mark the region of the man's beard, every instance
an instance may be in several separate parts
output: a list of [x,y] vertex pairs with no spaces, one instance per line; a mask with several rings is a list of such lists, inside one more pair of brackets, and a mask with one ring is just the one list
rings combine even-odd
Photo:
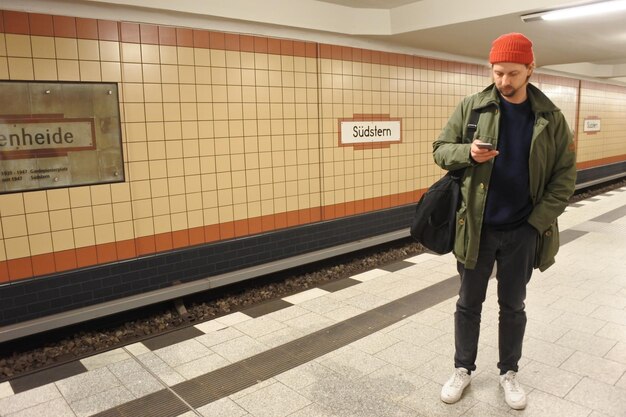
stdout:
[[507,97],[513,97],[519,90],[511,86],[506,86],[498,88],[498,90],[502,96]]

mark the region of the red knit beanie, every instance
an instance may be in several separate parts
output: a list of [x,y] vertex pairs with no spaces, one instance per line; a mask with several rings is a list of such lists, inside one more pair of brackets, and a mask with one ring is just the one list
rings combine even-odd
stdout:
[[499,37],[492,42],[492,47],[489,56],[489,62],[492,64],[502,62],[508,62],[524,64],[529,64],[534,62],[534,58],[531,41],[523,35],[519,33],[509,33]]

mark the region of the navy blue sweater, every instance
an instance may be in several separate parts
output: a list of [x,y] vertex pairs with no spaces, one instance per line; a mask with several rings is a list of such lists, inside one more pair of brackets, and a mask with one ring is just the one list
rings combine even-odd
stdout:
[[499,134],[497,148],[499,155],[495,157],[487,196],[484,222],[487,226],[499,229],[512,229],[518,227],[526,221],[532,210],[529,187],[529,167],[528,163],[534,122],[534,117],[529,100],[519,104],[513,104],[501,98],[500,109]]

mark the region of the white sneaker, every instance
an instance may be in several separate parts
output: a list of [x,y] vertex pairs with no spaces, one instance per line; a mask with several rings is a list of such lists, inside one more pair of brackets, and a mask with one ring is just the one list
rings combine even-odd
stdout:
[[526,407],[527,403],[526,395],[524,389],[520,385],[516,378],[516,371],[509,371],[505,374],[500,376],[500,383],[504,390],[505,398],[506,403],[512,408],[518,410],[524,409]]
[[467,369],[463,368],[456,368],[454,374],[450,378],[443,386],[441,392],[441,400],[446,403],[451,404],[457,402],[461,397],[464,390],[470,383],[471,377]]

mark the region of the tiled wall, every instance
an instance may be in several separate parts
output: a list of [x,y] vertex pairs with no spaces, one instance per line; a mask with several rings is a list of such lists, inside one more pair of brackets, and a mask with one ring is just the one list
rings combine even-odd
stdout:
[[[578,150],[577,159],[579,166],[584,168],[597,166],[600,161],[604,163],[612,163],[626,160],[626,88],[583,81],[580,90],[581,102],[578,129]],[[583,123],[586,118],[596,118],[600,120],[601,128],[599,132],[583,132]]]
[[[265,37],[113,21],[0,11],[0,79],[23,80],[107,81],[119,83],[126,176],[125,183],[0,195],[0,284],[166,251],[410,204],[418,199],[424,189],[442,174],[432,161],[431,144],[461,97],[481,89],[490,82],[488,67],[377,51]],[[612,146],[587,146],[585,135],[577,136],[583,159],[591,164],[611,158],[626,159],[623,145],[626,127],[617,115],[626,105],[626,89],[584,84],[580,95],[580,109],[607,118],[605,134],[596,136]],[[402,119],[402,143],[361,148],[338,145],[337,119],[370,114]],[[534,80],[562,107],[572,127],[576,125],[579,94],[579,80],[537,75]],[[611,108],[601,106],[610,97]]]

